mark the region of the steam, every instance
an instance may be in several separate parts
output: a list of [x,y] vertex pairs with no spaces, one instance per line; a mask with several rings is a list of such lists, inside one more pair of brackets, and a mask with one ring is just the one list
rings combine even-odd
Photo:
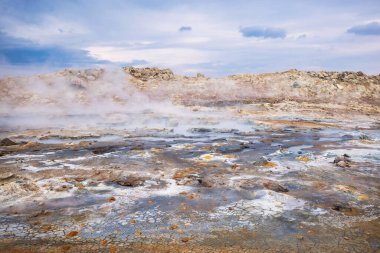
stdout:
[[[303,71],[290,71],[281,73],[233,76],[226,78],[209,79],[201,75],[197,77],[190,77],[178,76],[169,81],[153,80],[146,82],[133,78],[122,69],[112,69],[66,70],[56,73],[25,77],[0,79],[0,125],[2,131],[10,131],[14,129],[57,128],[65,129],[112,128],[128,129],[141,128],[167,128],[177,133],[182,133],[187,129],[193,127],[202,127],[233,128],[246,129],[243,116],[236,115],[236,111],[244,106],[243,101],[260,103],[261,101],[278,102],[285,100],[293,100],[305,102],[344,103],[351,103],[361,97],[366,97],[380,94],[378,85],[358,85],[353,82],[336,85],[327,80],[316,78]],[[228,107],[220,107],[212,105],[222,105],[227,103]],[[365,77],[372,82],[374,77]],[[256,106],[251,104],[250,109]]]
[[130,81],[130,76],[121,69],[95,69],[91,70],[67,70],[52,74],[35,76],[3,79],[1,83],[3,98],[0,103],[1,126],[5,131],[15,129],[20,130],[27,129],[50,128],[78,129],[101,128],[119,128],[123,129],[150,128],[165,128],[172,129],[176,133],[183,134],[188,128],[209,125],[226,119],[226,113],[212,113],[213,117],[206,111],[194,112],[191,107],[187,107],[174,102],[176,96],[183,92],[191,97],[195,93],[204,92],[200,86],[189,87],[186,91],[181,84],[147,88],[140,88]]

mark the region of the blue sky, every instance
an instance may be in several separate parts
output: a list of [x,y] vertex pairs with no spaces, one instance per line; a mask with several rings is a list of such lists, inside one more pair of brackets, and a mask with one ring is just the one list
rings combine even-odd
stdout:
[[33,72],[50,71],[70,67],[86,68],[91,67],[113,67],[126,65],[168,67],[174,69],[177,73],[192,74],[199,72],[212,76],[222,76],[230,74],[252,72],[252,73],[282,71],[293,68],[304,70],[361,70],[370,74],[380,74],[380,0],[320,0],[316,1],[306,0],[245,0],[228,1],[220,0],[177,0],[166,1],[150,0],[87,0],[0,0],[0,75],[7,75]]

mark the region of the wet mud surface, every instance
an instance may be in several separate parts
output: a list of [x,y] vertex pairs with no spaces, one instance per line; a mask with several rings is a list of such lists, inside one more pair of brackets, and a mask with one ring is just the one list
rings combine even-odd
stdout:
[[78,129],[63,128],[7,129],[1,132],[2,139],[9,138],[13,143],[5,141],[1,147],[0,166],[0,252],[311,252],[380,252],[380,197],[380,131],[378,122],[370,117],[360,121],[335,117],[315,118],[310,116],[260,113],[254,105],[195,107],[185,116],[147,112],[138,115],[120,114],[98,126]]

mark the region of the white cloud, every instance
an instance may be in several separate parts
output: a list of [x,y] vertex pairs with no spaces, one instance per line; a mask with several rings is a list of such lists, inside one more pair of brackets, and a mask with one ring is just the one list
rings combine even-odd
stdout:
[[67,39],[71,41],[76,37],[82,36],[88,34],[89,30],[82,25],[74,22],[65,20],[61,20],[51,16],[42,16],[40,22],[36,23],[27,23],[23,22],[10,18],[3,18],[2,23],[1,30],[6,33],[10,36],[17,38],[26,39],[36,43],[43,44],[64,44]]

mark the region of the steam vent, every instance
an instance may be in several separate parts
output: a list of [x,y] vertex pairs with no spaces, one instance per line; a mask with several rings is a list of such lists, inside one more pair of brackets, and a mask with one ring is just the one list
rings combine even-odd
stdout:
[[378,252],[380,245],[379,207],[380,203],[380,75],[367,75],[361,72],[309,72],[294,70],[262,74],[245,74],[214,78],[199,73],[193,76],[176,75],[169,69],[124,67],[119,69],[68,69],[49,74],[1,78],[0,83],[0,131],[0,252]]

